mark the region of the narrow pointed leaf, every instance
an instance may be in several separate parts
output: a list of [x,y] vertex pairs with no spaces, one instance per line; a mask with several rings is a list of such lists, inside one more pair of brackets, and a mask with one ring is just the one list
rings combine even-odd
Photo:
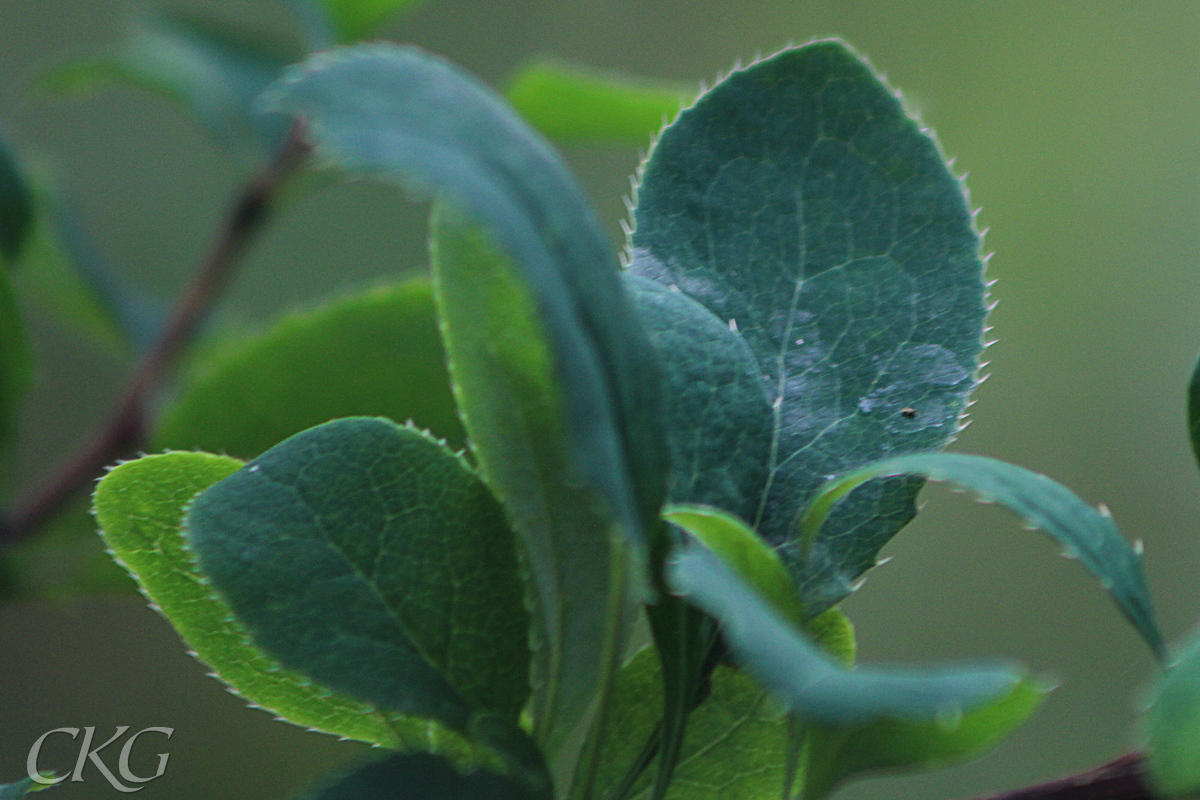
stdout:
[[1193,371],[1188,390],[1188,429],[1194,455],[1200,463],[1200,361],[1198,361]]
[[967,454],[918,454],[885,460],[856,470],[823,486],[798,524],[802,550],[821,538],[823,526],[837,505],[864,483],[888,476],[913,475],[936,481],[944,481],[973,492],[985,501],[999,503],[1020,516],[1030,527],[1041,528],[1063,545],[1066,554],[1076,559],[1098,578],[1157,657],[1163,658],[1164,646],[1142,570],[1140,555],[1124,540],[1106,509],[1096,510],[1066,488],[1047,477],[1001,461]]
[[695,94],[683,87],[621,75],[545,59],[526,64],[513,79],[506,94],[508,100],[521,115],[545,136],[558,140],[595,140],[627,143],[644,146]]
[[517,782],[487,771],[462,772],[447,760],[426,754],[393,755],[385,759],[362,766],[316,791],[304,796],[304,800],[440,800],[546,800],[545,796],[534,792]]
[[809,800],[826,797],[837,785],[851,778],[877,772],[912,772],[935,769],[966,761],[984,753],[1006,738],[1037,710],[1050,689],[1035,679],[1024,679],[1001,697],[956,717],[930,721],[884,719],[858,727],[838,728],[811,726],[805,731],[804,799]]
[[282,67],[303,57],[298,48],[228,23],[183,11],[157,9],[134,18],[123,42],[112,52],[98,58],[64,65],[45,75],[43,84],[61,91],[81,91],[108,80],[131,84],[167,96],[193,115],[211,137],[230,152],[251,161],[267,160],[277,149],[287,131],[288,119],[283,115],[262,110],[256,103],[259,93],[277,78]]
[[349,171],[397,181],[435,193],[456,210],[443,213],[434,224],[436,292],[458,404],[484,477],[506,505],[521,538],[535,593],[539,699],[534,706],[540,741],[562,743],[601,690],[618,649],[613,638],[614,617],[622,607],[623,545],[609,544],[617,528],[645,561],[647,531],[656,523],[665,481],[665,451],[659,428],[659,377],[654,357],[620,285],[616,258],[583,194],[553,150],[486,88],[447,63],[412,48],[378,45],[319,55],[276,87],[277,105],[307,118],[320,157]]
[[1146,716],[1149,774],[1159,794],[1164,797],[1188,796],[1200,792],[1200,638],[1183,649],[1161,678]]
[[678,548],[668,568],[668,578],[674,590],[720,622],[724,638],[738,663],[803,719],[830,726],[860,725],[884,718],[931,720],[961,713],[994,700],[1011,691],[1022,677],[1010,665],[961,665],[933,668],[874,667],[846,670],[821,653],[798,628],[778,614],[766,600],[711,551],[697,543]]
[[0,800],[19,800],[27,795],[30,791],[35,791],[39,788],[32,779],[27,778],[16,783],[0,785]]
[[332,419],[351,416],[385,416],[398,422],[410,421],[444,440],[455,451],[465,446],[465,437],[455,411],[429,282],[416,280],[337,300],[322,308],[291,314],[261,334],[209,353],[192,371],[177,400],[166,409],[152,438],[150,449],[196,449],[252,459],[289,436]]
[[391,748],[417,747],[426,741],[467,761],[478,760],[459,736],[426,723],[391,717],[367,704],[333,692],[303,676],[281,668],[276,660],[251,644],[246,630],[237,620],[228,604],[215,593],[187,550],[182,528],[185,508],[195,495],[244,466],[233,458],[191,452],[171,452],[127,462],[109,472],[96,488],[95,511],[105,540],[113,554],[132,575],[145,595],[171,622],[193,653],[248,703],[267,709],[293,724]]
[[322,684],[380,708],[436,720],[465,734],[475,713],[492,712],[516,719],[528,692],[527,621],[517,569],[515,545],[500,508],[482,484],[458,458],[418,432],[381,419],[353,418],[325,424],[290,438],[200,494],[192,504],[184,525],[201,567],[259,645],[288,668],[303,672]]
[[[755,356],[773,414],[765,444],[768,455],[754,513],[743,516],[776,547],[789,541],[791,523],[826,477],[892,454],[941,448],[955,433],[977,370],[985,308],[979,243],[964,193],[927,132],[906,115],[900,101],[872,70],[839,41],[821,41],[783,52],[728,75],[665,129],[645,164],[634,217],[632,270],[692,297],[742,337]],[[783,555],[802,583],[806,607],[815,613],[848,595],[854,579],[873,564],[861,554],[877,549],[913,516],[917,479],[876,483],[841,509],[823,534],[830,546],[816,550],[820,560],[801,565],[788,551]],[[701,469],[725,470],[719,456]],[[687,500],[722,505],[698,495]]]

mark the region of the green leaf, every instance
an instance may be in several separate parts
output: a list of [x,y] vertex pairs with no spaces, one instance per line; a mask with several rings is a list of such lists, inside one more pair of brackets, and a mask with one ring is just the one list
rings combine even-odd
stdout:
[[553,754],[588,712],[620,648],[614,638],[626,557],[610,531],[618,527],[643,559],[664,493],[666,449],[660,432],[660,379],[654,355],[621,288],[616,257],[584,195],[554,151],[482,85],[445,62],[411,48],[377,45],[316,56],[275,89],[279,106],[306,117],[320,156],[349,170],[425,188],[452,205],[434,223],[435,288],[458,404],[485,479],[505,504],[520,537],[533,584],[537,638],[535,724],[539,739]]
[[[308,6],[298,11],[311,29],[313,10],[319,10],[326,20],[330,35],[339,43],[350,43],[366,38],[389,17],[400,11],[417,5],[420,0],[289,0],[289,4],[295,7]],[[328,41],[320,44],[323,48],[334,42]]]
[[[672,786],[666,797],[670,800],[778,800],[787,778],[785,763],[789,727],[781,707],[745,673],[719,665],[712,672],[704,700],[690,715]],[[605,755],[598,772],[596,797],[606,800],[648,797],[652,788],[651,770],[658,750],[642,746],[653,741],[663,697],[663,681],[658,651],[647,647],[630,660],[618,675],[608,726],[592,735],[603,738],[601,748]],[[854,643],[852,625],[836,608],[810,620],[806,628],[821,646],[841,660],[853,658]]]
[[663,406],[672,467],[667,497],[675,503],[701,503],[723,509],[745,520],[753,519],[757,511],[762,487],[766,481],[770,450],[772,419],[770,401],[754,355],[742,338],[700,304],[680,292],[643,277],[626,273],[625,280],[654,348],[663,356],[663,396],[671,400]]
[[350,416],[385,416],[397,421],[410,421],[444,439],[453,450],[465,447],[465,436],[456,415],[429,282],[414,280],[338,300],[323,307],[290,315],[260,335],[209,353],[193,370],[178,399],[165,411],[151,440],[151,449],[197,449],[251,459],[296,432],[333,419]]
[[1200,639],[1195,639],[1179,653],[1160,680],[1146,715],[1145,728],[1148,740],[1148,759],[1149,773],[1157,794],[1166,797],[1187,796],[1200,792]]
[[396,755],[362,766],[313,793],[305,795],[305,800],[434,800],[539,800],[542,796],[511,780],[487,771],[463,773],[445,759],[425,754]]
[[200,566],[251,633],[253,641],[289,668],[305,673],[322,684],[380,708],[436,720],[461,733],[469,733],[478,714],[496,713],[515,722],[528,694],[528,628],[514,542],[500,507],[463,461],[417,431],[381,419],[353,418],[325,424],[291,437],[196,497],[184,523]]
[[294,724],[392,748],[417,747],[426,741],[435,748],[468,755],[461,738],[435,726],[394,718],[358,701],[329,691],[297,673],[282,669],[276,661],[251,644],[247,632],[236,619],[228,604],[215,594],[189,554],[181,528],[185,508],[195,495],[244,466],[235,459],[203,453],[175,452],[141,458],[115,467],[97,486],[94,510],[105,540],[115,556],[134,577],[145,595],[170,621],[191,650],[248,703],[267,709]]
[[1188,390],[1188,425],[1190,438],[1195,456],[1200,463],[1200,361],[1198,361],[1193,371]]
[[907,772],[940,768],[971,759],[989,750],[1008,736],[1035,712],[1049,691],[1049,687],[1034,679],[1024,679],[999,698],[956,717],[924,722],[895,719],[883,719],[860,727],[838,728],[811,726],[805,732],[805,772],[803,797],[807,800],[825,797],[841,782],[858,774],[883,771]]
[[[792,521],[827,477],[889,455],[941,448],[955,433],[978,367],[985,306],[979,243],[962,186],[947,168],[934,140],[904,112],[901,102],[870,68],[838,41],[822,41],[791,49],[728,75],[665,129],[643,168],[632,235],[632,271],[682,291],[742,337],[755,357],[773,412],[766,445],[766,472],[753,513],[741,515],[774,546],[790,542]],[[874,563],[873,554],[913,516],[917,479],[878,483],[838,512],[805,565],[786,549],[782,554],[802,584],[806,609],[817,612],[847,596],[856,578]],[[726,470],[719,450],[697,470]],[[687,501],[723,505],[707,497],[693,496]],[[676,362],[669,351],[661,356],[669,370]]]
[[23,320],[8,271],[0,259],[0,452],[7,456],[16,434],[17,418],[21,405],[32,378],[32,358]]
[[1141,566],[1141,556],[1123,539],[1106,507],[1093,508],[1063,486],[1042,475],[997,460],[964,454],[920,454],[881,461],[856,470],[823,486],[799,522],[802,549],[817,540],[823,526],[835,507],[859,486],[882,477],[915,474],[927,479],[948,482],[978,495],[985,502],[997,502],[1019,515],[1029,527],[1042,529],[1063,545],[1066,556],[1076,559],[1103,583],[1120,609],[1161,661],[1165,650]]
[[866,724],[886,717],[922,721],[950,718],[1010,693],[1022,676],[1009,665],[988,665],[923,668],[877,667],[846,670],[821,653],[797,627],[777,613],[766,599],[748,585],[713,552],[698,544],[687,544],[677,548],[666,573],[673,590],[721,622],[722,634],[737,662],[804,720],[834,727]]
[[133,18],[124,41],[113,52],[94,59],[66,64],[46,74],[41,83],[58,91],[84,91],[108,81],[126,83],[164,95],[191,113],[215,141],[230,152],[251,161],[265,161],[277,150],[290,124],[286,116],[261,110],[256,103],[260,92],[276,79],[284,66],[302,58],[300,49],[214,18],[174,9],[156,9]]
[[11,152],[4,142],[0,139],[0,265],[5,263],[12,264],[17,260],[29,236],[33,222],[33,201],[32,194]]
[[513,79],[506,93],[507,99],[522,116],[545,136],[558,140],[605,140],[644,145],[694,96],[694,91],[659,81],[650,81],[569,64],[551,59],[541,59],[525,65]]

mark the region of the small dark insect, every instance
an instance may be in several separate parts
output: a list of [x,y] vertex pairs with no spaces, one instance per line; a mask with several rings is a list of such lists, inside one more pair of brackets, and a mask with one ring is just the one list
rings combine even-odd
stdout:
[[913,408],[907,407],[902,409],[900,413],[904,417],[908,419],[915,419],[917,416],[917,411]]

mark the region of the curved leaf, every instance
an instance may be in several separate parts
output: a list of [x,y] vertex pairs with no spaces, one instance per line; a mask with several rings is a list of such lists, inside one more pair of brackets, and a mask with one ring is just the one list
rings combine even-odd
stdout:
[[887,719],[852,728],[834,728],[811,726],[804,732],[805,762],[803,799],[824,798],[840,783],[856,775],[874,772],[909,772],[939,768],[971,759],[986,752],[1007,737],[1037,710],[1049,690],[1048,686],[1036,680],[1027,678],[1019,682],[1006,694],[986,704],[963,713],[961,717],[930,721]]
[[1145,727],[1148,740],[1148,758],[1149,774],[1158,793],[1165,797],[1187,796],[1200,792],[1200,639],[1196,639],[1183,649],[1159,681],[1152,703],[1147,713]]
[[434,224],[435,286],[458,404],[485,479],[507,506],[521,540],[534,587],[538,638],[536,723],[542,743],[562,744],[601,690],[618,649],[611,631],[620,597],[625,556],[609,545],[610,530],[618,526],[644,561],[648,531],[657,524],[666,472],[659,418],[659,375],[653,354],[621,289],[616,258],[583,194],[557,155],[487,89],[446,62],[413,49],[377,44],[317,56],[274,89],[277,106],[306,117],[319,155],[346,169],[428,189],[490,231],[487,236],[447,209]]
[[528,693],[527,621],[517,567],[515,545],[499,505],[462,461],[420,433],[381,419],[353,418],[329,423],[293,436],[200,494],[190,506],[184,525],[200,565],[259,645],[290,669],[300,671],[331,688],[381,708],[434,719],[461,733],[469,732],[475,714],[491,711],[516,720]]
[[215,141],[235,155],[246,155],[252,160],[267,160],[279,147],[288,129],[287,117],[258,108],[257,97],[277,77],[284,66],[300,59],[303,54],[291,45],[275,42],[260,34],[212,18],[178,10],[157,9],[135,17],[123,42],[111,54],[58,67],[43,78],[43,83],[59,91],[81,91],[105,81],[121,81],[156,92],[178,102],[193,115]]
[[15,783],[0,785],[0,800],[20,800],[30,793],[47,787],[39,785],[29,778]]
[[294,724],[348,738],[393,748],[430,747],[453,752],[467,763],[480,760],[458,736],[425,723],[391,717],[359,701],[332,692],[301,675],[281,668],[278,662],[253,645],[227,603],[216,595],[190,555],[182,531],[184,510],[195,495],[244,466],[241,461],[205,453],[175,452],[146,457],[117,466],[99,483],[95,496],[95,511],[104,539],[116,559],[130,572],[147,598],[166,616],[196,656],[250,704],[267,709]]
[[604,140],[643,145],[686,105],[695,92],[659,81],[650,81],[564,63],[550,59],[540,59],[525,65],[512,80],[506,93],[507,99],[522,116],[545,136],[558,140]]
[[1188,429],[1194,455],[1200,463],[1200,362],[1199,360],[1193,370],[1188,389]]
[[1021,679],[1020,674],[1008,665],[955,666],[935,668],[870,667],[846,670],[822,654],[799,629],[777,613],[771,605],[710,550],[696,543],[678,547],[669,563],[667,577],[674,591],[721,622],[723,636],[738,663],[804,720],[835,727],[861,725],[885,718],[928,720],[951,718],[1007,694]]
[[212,352],[194,368],[178,399],[165,410],[151,439],[151,449],[197,449],[251,459],[294,433],[336,418],[351,416],[385,416],[400,422],[408,421],[445,439],[448,447],[457,450],[465,446],[465,436],[456,415],[429,282],[416,280],[344,298],[317,309],[290,315],[262,334]]
[[1067,555],[1076,559],[1099,579],[1130,622],[1161,661],[1165,650],[1141,567],[1141,556],[1123,539],[1106,508],[1094,509],[1062,485],[1020,467],[984,457],[961,454],[919,454],[880,461],[832,481],[823,486],[799,522],[802,549],[816,541],[836,505],[863,484],[886,476],[915,475],[935,481],[946,481],[977,494],[985,502],[997,502],[1022,517],[1028,526],[1044,530],[1064,546]]
[[[840,41],[821,41],[783,52],[728,75],[665,129],[645,164],[634,216],[632,271],[677,289],[706,307],[720,323],[736,330],[755,356],[772,411],[763,479],[753,513],[742,515],[773,545],[787,544],[792,520],[827,477],[892,454],[941,448],[955,433],[977,370],[985,308],[979,244],[962,186],[947,168],[933,138],[908,116],[892,91]],[[902,479],[876,484],[838,512],[810,562],[801,565],[788,550],[782,553],[802,585],[806,608],[818,612],[847,596],[855,579],[875,562],[870,556],[912,517],[919,480]],[[725,470],[719,454],[699,468]],[[687,500],[722,505],[697,495]],[[669,369],[674,354],[661,352]]]

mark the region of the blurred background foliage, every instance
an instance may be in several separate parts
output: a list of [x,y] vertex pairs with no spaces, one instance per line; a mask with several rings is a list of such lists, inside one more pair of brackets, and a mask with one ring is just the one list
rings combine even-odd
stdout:
[[[1147,573],[1167,636],[1181,637],[1200,616],[1200,480],[1185,437],[1184,391],[1200,338],[1200,3],[1095,0],[897,3],[875,0],[430,0],[379,28],[379,34],[444,53],[499,88],[533,58],[553,57],[693,88],[757,54],[820,35],[840,34],[871,59],[933,128],[981,207],[997,298],[991,378],[978,392],[973,422],[956,447],[1044,471],[1091,501],[1108,503],[1127,537],[1145,539]],[[841,792],[844,798],[959,797],[1023,785],[1099,764],[1131,745],[1130,724],[1152,661],[1092,582],[1041,537],[1023,534],[1010,515],[928,488],[925,511],[887,550],[894,558],[844,607],[856,622],[864,660],[1012,655],[1063,684],[1029,726],[980,762],[925,776],[858,783]],[[147,785],[141,798],[282,797],[363,749],[274,722],[228,695],[185,653],[168,625],[134,597],[25,602],[0,609],[0,778],[19,778],[30,743],[45,731],[61,726],[175,726],[167,775]],[[153,95],[122,86],[65,98],[29,90],[30,79],[71,56],[90,57],[121,41],[136,3],[128,0],[4,0],[0,5],[0,133],[65,180],[100,251],[151,298],[169,302],[201,255],[245,172],[177,108]],[[385,186],[358,183],[332,186],[288,205],[257,244],[222,305],[215,325],[262,327],[282,313],[423,269],[425,209]],[[106,413],[129,366],[116,349],[88,342],[35,307],[27,310],[38,361],[12,480],[19,489],[45,477]],[[642,147],[575,143],[564,148],[618,242],[629,180]],[[181,7],[252,19],[283,40],[295,35],[282,3],[196,0]],[[112,791],[95,781],[55,789],[64,800]],[[65,741],[43,757],[73,762],[77,749]]]

